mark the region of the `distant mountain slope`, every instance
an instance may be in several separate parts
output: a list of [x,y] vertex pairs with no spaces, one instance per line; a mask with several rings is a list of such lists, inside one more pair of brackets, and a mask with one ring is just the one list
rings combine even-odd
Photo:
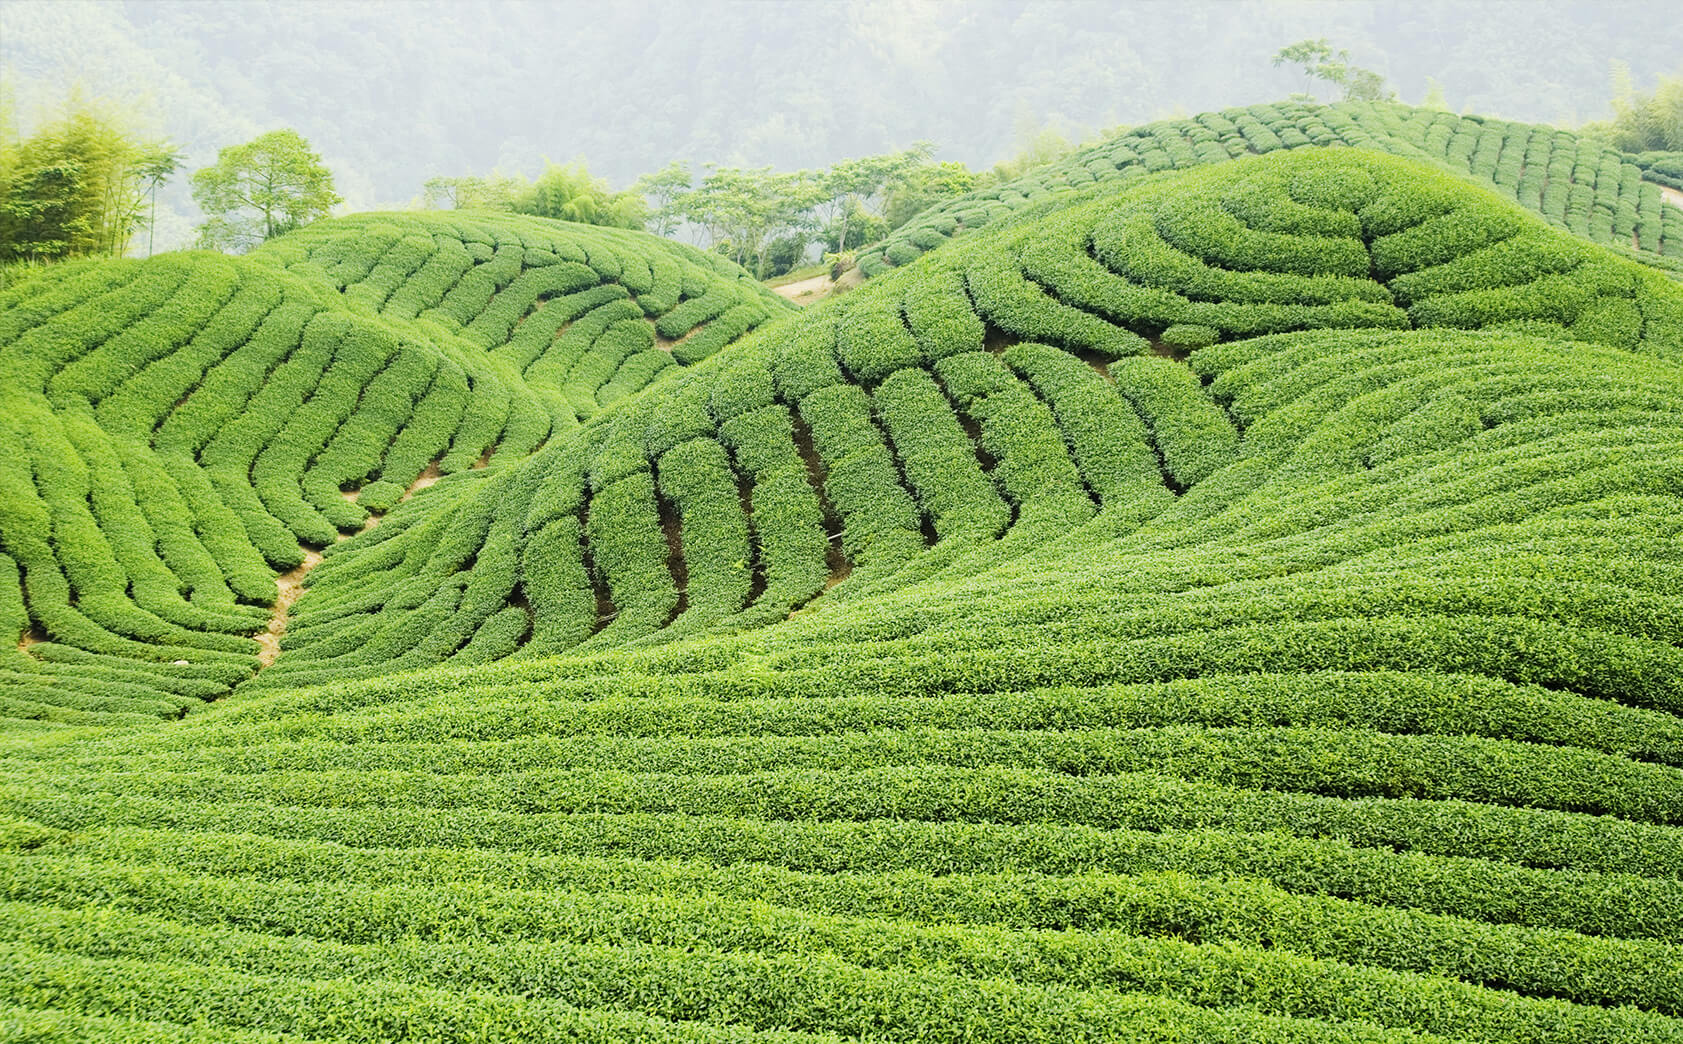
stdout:
[[521,458],[615,397],[639,390],[660,368],[692,362],[785,307],[731,265],[657,238],[545,222],[387,215],[326,222],[242,260],[195,252],[46,269],[0,294],[0,393],[6,405],[0,453],[0,605],[16,635],[0,653],[0,694],[15,715],[50,709],[170,711],[222,694],[253,672],[276,592],[274,571],[298,568],[316,547],[328,546],[398,502],[418,479]]
[[1653,165],[1664,153],[1634,158],[1556,129],[1389,103],[1342,103],[1328,106],[1278,102],[1147,124],[1006,185],[972,193],[930,209],[860,256],[859,265],[868,277],[911,260],[956,234],[991,224],[1051,194],[1077,190],[1091,184],[1226,161],[1239,156],[1305,147],[1354,146],[1440,163],[1508,196],[1562,229],[1672,271],[1683,272],[1683,209],[1663,203],[1659,186],[1673,183],[1663,172],[1645,181],[1643,165]]

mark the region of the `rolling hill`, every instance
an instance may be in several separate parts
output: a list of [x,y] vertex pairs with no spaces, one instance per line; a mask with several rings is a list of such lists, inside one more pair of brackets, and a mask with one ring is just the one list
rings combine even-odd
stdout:
[[0,675],[0,1027],[31,1040],[833,1040],[1666,1041],[1683,1032],[1683,288],[1662,268],[1576,235],[1440,166],[1385,150],[1292,148],[1215,164],[1103,179],[1023,204],[821,306],[792,312],[732,267],[652,237],[488,215],[362,215],[313,225],[240,260],[194,254],[48,270],[0,299],[7,444],[0,454],[0,601],[19,638]]
[[1327,105],[1288,102],[1225,110],[1144,125],[1002,186],[979,190],[929,210],[859,256],[859,266],[866,277],[911,260],[955,235],[987,225],[1041,199],[1097,183],[1122,182],[1164,170],[1180,170],[1278,150],[1351,146],[1428,162],[1516,201],[1554,226],[1671,271],[1683,271],[1683,209],[1664,205],[1661,187],[1678,188],[1682,157],[1675,153],[1628,155],[1547,125],[1532,125],[1392,103],[1350,102]]

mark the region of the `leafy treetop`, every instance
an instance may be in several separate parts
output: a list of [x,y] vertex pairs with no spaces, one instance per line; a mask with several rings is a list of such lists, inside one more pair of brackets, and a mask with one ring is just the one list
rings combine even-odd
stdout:
[[1383,76],[1350,63],[1350,51],[1342,49],[1334,51],[1326,37],[1301,41],[1284,47],[1273,56],[1273,66],[1278,67],[1286,64],[1301,65],[1305,76],[1305,97],[1309,100],[1307,89],[1311,79],[1320,79],[1339,87],[1344,101],[1376,101],[1393,100],[1396,94],[1385,87]]
[[289,128],[267,132],[247,143],[222,149],[215,164],[195,172],[191,179],[193,199],[210,218],[200,227],[202,244],[218,249],[241,251],[328,214],[343,199],[334,192],[332,174],[302,136]]
[[53,260],[87,256],[123,256],[140,224],[144,198],[180,167],[181,153],[171,142],[142,140],[131,128],[127,119],[113,106],[72,93],[59,116],[25,140],[14,133],[9,118],[0,113],[0,262]]

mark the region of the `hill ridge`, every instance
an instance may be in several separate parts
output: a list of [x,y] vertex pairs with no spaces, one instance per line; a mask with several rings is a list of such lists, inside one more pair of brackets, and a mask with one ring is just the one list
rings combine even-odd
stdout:
[[1229,109],[1146,124],[1001,186],[976,191],[931,208],[859,255],[858,266],[867,277],[908,262],[954,235],[985,226],[1036,200],[1109,181],[1124,183],[1143,174],[1184,169],[1284,149],[1348,146],[1372,149],[1429,162],[1502,193],[1562,229],[1671,272],[1683,272],[1683,210],[1663,204],[1674,177],[1651,168],[1653,160],[1677,154],[1631,155],[1578,139],[1572,131],[1384,102],[1346,102],[1327,105],[1286,102]]

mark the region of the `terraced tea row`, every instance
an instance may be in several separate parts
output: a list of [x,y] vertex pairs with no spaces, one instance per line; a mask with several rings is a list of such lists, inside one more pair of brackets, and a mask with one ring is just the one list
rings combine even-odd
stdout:
[[370,214],[317,223],[266,246],[255,256],[336,286],[351,307],[437,341],[460,339],[487,353],[508,384],[526,383],[556,417],[588,418],[604,406],[638,391],[663,369],[697,362],[788,308],[784,301],[758,285],[744,270],[720,257],[638,232],[493,214]]
[[930,209],[860,256],[859,267],[868,277],[909,262],[952,237],[1004,219],[1057,196],[1099,184],[1122,185],[1151,173],[1222,163],[1238,157],[1287,149],[1351,146],[1439,164],[1512,199],[1559,228],[1672,271],[1683,271],[1683,209],[1666,203],[1659,186],[1673,185],[1677,154],[1628,155],[1547,125],[1530,125],[1390,103],[1354,102],[1329,105],[1282,103],[1226,110],[1145,125],[1003,186],[981,190]]
[[[643,305],[632,305],[631,290],[578,262],[540,259],[538,245],[569,246],[567,226],[534,221],[526,231],[534,261],[525,276],[488,273],[495,260],[471,261],[444,286],[449,312],[403,321],[365,312],[369,281],[404,267],[391,255],[443,241],[467,249],[421,221],[400,238],[398,225],[349,220],[313,226],[304,244],[276,244],[260,258],[342,254],[334,279],[365,263],[369,276],[336,293],[305,260],[287,272],[257,261],[196,253],[55,268],[11,287],[0,302],[0,371],[5,372],[0,481],[7,485],[0,521],[0,607],[15,638],[0,653],[7,713],[28,717],[58,709],[172,715],[249,677],[260,664],[254,636],[270,625],[276,572],[299,568],[308,551],[370,526],[421,480],[523,457],[578,421],[561,393],[637,388],[651,376],[643,363],[595,382],[575,373],[558,391],[509,361],[523,351],[554,367],[561,348],[603,371],[637,332],[652,347],[657,328],[690,338],[678,347],[694,351],[739,331],[717,302],[751,293],[696,252],[660,246],[679,285],[660,298],[645,278]],[[618,258],[581,233],[604,271]],[[617,306],[637,318],[592,319]],[[650,347],[669,366],[690,358]],[[492,314],[532,321],[495,325]],[[555,314],[579,316],[564,330]]]
[[[322,554],[272,667],[177,722],[20,701],[0,746],[0,1016],[9,1032],[53,1040],[1104,1040],[1608,1042],[1683,1041],[1683,335],[1683,287],[1416,163],[1352,150],[1297,151],[1091,193],[975,236],[654,380],[518,460],[459,471]],[[335,306],[334,321],[449,332],[441,317],[381,318],[368,303]]]
[[[942,695],[939,684],[864,695],[850,679],[739,664],[713,671],[609,673],[560,661],[543,672],[482,667],[469,685],[427,675],[269,697],[157,729],[10,753],[2,777],[13,850],[2,856],[10,993],[87,1016],[276,1027],[327,1039],[409,1038],[407,1027],[474,1020],[492,1034],[552,1038],[533,1025],[544,1014],[602,1037],[781,1039],[776,1030],[844,1040],[872,1022],[924,1039],[1010,1039],[1030,1028],[1086,1040],[1141,1030],[1260,1039],[1667,1040],[1678,1036],[1677,849],[1678,719],[1533,685],[1427,672],[1215,675],[1173,682]],[[1619,810],[1548,811],[1549,773],[1578,781],[1596,760]],[[1446,756],[1386,763],[1383,752],[1435,747]],[[1517,790],[1501,798],[1490,784],[1507,770]],[[1405,776],[1441,794],[1391,790]]]
[[[1683,343],[1683,293],[1664,277],[1553,232],[1515,208],[1401,160],[1347,153],[1271,157],[1071,205],[1046,218],[960,244],[905,273],[770,331],[618,408],[514,470],[457,490],[452,507],[335,548],[301,603],[282,661],[260,684],[295,686],[460,658],[464,663],[737,630],[780,621],[825,591],[825,602],[865,599],[954,567],[982,547],[990,564],[1057,540],[1101,514],[1127,521],[1104,530],[1110,537],[1143,523],[1248,454],[1249,419],[1168,355],[1221,338],[1317,327],[1485,326],[1502,323],[1674,358]],[[1475,358],[1511,384],[1558,368],[1560,360],[1443,337],[1337,346],[1369,355],[1376,389],[1405,361],[1424,379],[1448,356]],[[1446,448],[1485,426],[1478,408],[1459,393],[1423,402],[1408,405],[1368,453],[1375,466]],[[1600,383],[1598,363],[1557,384],[1562,397]],[[1193,355],[1208,361],[1242,349],[1222,344]]]

